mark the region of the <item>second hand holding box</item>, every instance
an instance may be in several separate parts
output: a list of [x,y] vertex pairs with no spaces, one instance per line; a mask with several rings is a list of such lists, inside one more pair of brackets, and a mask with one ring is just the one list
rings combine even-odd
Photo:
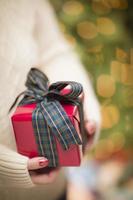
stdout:
[[[17,147],[19,153],[27,156],[30,158],[38,156],[42,156],[46,157],[49,161],[49,167],[68,166],[79,166],[81,162],[82,158],[83,140],[84,135],[83,131],[83,114],[81,98],[78,97],[83,95],[83,93],[81,84],[74,82],[57,82],[49,86],[49,82],[46,76],[39,69],[32,68],[29,73],[27,79],[26,83],[27,89],[24,93],[24,96],[16,110],[12,116],[12,121]],[[70,89],[64,89],[69,85]]]

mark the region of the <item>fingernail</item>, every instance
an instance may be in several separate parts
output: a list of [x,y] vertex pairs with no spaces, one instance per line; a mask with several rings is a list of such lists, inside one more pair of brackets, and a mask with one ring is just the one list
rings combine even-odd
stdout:
[[40,159],[39,161],[39,165],[42,166],[47,166],[49,161],[46,159]]

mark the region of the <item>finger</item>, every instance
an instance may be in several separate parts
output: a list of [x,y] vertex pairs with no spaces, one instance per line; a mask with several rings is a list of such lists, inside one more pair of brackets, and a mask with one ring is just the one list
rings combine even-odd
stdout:
[[54,181],[58,174],[58,170],[55,170],[53,171],[48,174],[43,174],[39,175],[35,173],[32,174],[31,177],[34,184],[45,184],[52,183]]
[[44,157],[34,157],[36,158],[29,159],[28,162],[28,170],[33,170],[42,168],[48,166],[48,159]]
[[96,130],[96,123],[93,121],[88,121],[85,123],[85,127],[87,131],[89,134],[90,135],[94,134]]

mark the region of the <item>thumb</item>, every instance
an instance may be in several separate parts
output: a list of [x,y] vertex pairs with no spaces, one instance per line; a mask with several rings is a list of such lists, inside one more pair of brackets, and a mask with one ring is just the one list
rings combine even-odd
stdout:
[[29,170],[33,170],[42,168],[48,166],[48,159],[44,157],[34,157],[36,158],[29,159],[27,164],[28,166],[27,165],[28,169]]

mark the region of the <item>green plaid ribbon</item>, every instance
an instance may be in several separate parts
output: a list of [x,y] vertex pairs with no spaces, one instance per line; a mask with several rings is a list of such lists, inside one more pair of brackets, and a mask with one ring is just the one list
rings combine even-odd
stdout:
[[[81,140],[79,136],[76,131],[76,130],[71,121],[62,107],[61,103],[73,104],[79,106],[81,103],[78,97],[82,93],[83,89],[82,90],[82,85],[76,82],[58,82],[54,83],[49,86],[49,81],[46,75],[36,68],[32,68],[28,74],[26,84],[27,90],[19,95],[11,108],[16,104],[16,102],[20,95],[24,94],[23,98],[19,104],[20,106],[25,104],[38,103],[32,114],[32,123],[37,144],[38,150],[40,156],[46,156],[49,161],[49,167],[54,167],[59,166],[59,162],[56,148],[55,137],[56,137],[62,146],[63,150],[68,150],[71,144],[80,145],[82,144]],[[63,95],[59,92],[68,85],[72,87],[68,94]]]

